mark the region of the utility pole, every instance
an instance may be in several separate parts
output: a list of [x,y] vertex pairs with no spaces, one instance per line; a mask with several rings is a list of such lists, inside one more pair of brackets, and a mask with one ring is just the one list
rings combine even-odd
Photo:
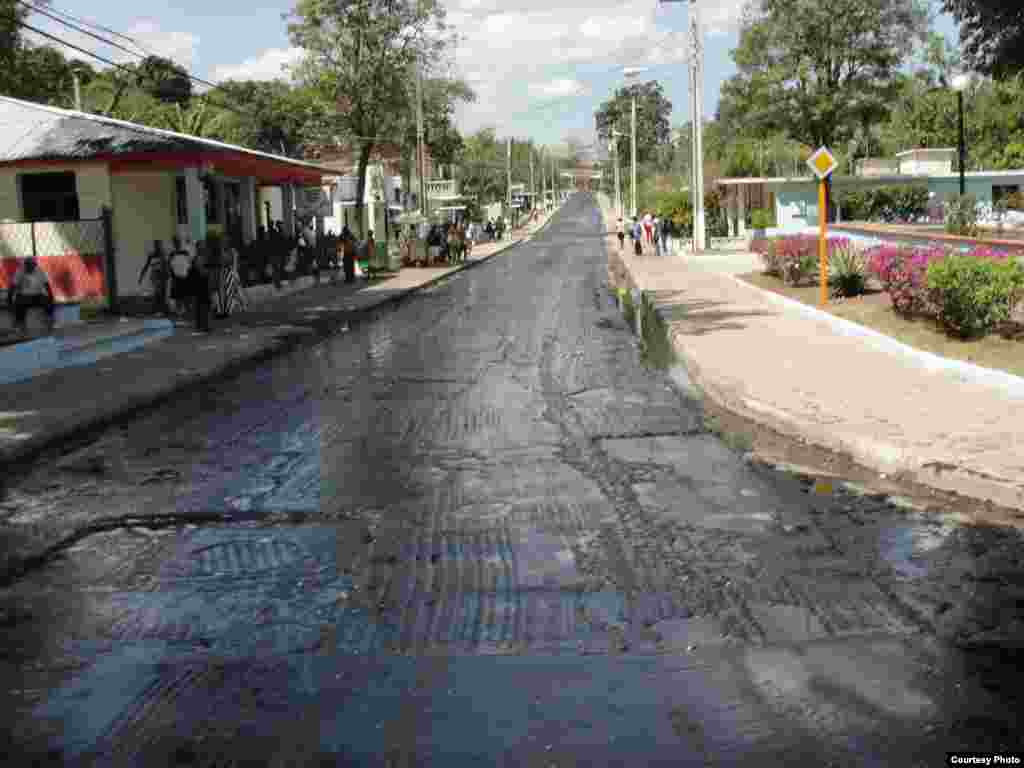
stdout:
[[506,164],[507,170],[507,198],[506,202],[510,217],[511,215],[511,206],[512,202],[511,193],[512,178],[511,173],[511,160],[512,140],[510,136],[507,141],[507,160]]
[[690,14],[694,79],[693,97],[694,101],[695,156],[695,179],[696,183],[694,205],[694,222],[695,230],[694,247],[696,252],[704,251],[705,247],[705,215],[703,195],[702,130],[703,115],[702,108],[703,49],[698,4],[697,0],[690,0]]
[[72,72],[75,104],[75,108],[78,112],[82,110],[81,94],[80,85],[80,80],[78,72]]
[[535,192],[536,192],[534,184],[534,153],[532,141],[529,148],[530,172],[530,195],[531,205],[535,202],[536,197]]
[[417,64],[416,94],[417,98],[417,141],[418,145],[420,189],[421,211],[424,219],[428,219],[428,208],[426,191],[425,166],[424,127],[422,90],[422,70],[421,65]]

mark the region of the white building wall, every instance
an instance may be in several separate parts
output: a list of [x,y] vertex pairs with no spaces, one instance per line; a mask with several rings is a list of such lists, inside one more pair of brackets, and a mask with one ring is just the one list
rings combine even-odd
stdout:
[[156,239],[164,240],[165,248],[176,233],[176,205],[175,174],[171,172],[147,172],[118,173],[109,178],[113,205],[113,224],[118,291],[123,295],[138,294],[149,286],[139,284],[139,274]]

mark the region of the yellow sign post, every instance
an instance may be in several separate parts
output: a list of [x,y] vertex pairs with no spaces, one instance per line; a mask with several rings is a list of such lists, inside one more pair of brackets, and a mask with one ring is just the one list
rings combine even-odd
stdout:
[[829,291],[828,284],[829,268],[827,242],[827,200],[826,190],[827,178],[834,170],[837,164],[834,157],[826,146],[822,146],[808,158],[807,163],[819,180],[818,200],[819,218],[819,233],[820,305],[825,306],[828,302]]

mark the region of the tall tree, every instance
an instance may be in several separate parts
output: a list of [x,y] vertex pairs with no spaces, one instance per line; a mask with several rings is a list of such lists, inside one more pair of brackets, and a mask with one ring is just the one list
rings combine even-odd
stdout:
[[827,4],[816,0],[755,0],[747,6],[738,47],[731,53],[739,72],[723,85],[721,115],[750,122],[763,132],[780,131],[806,145],[834,145],[851,137],[862,123],[884,119],[898,88],[898,67],[912,50],[914,40],[923,40],[927,30],[928,12],[926,0],[833,0]]
[[943,0],[943,9],[954,16],[960,27],[960,38],[966,60],[975,69],[997,77],[1003,77],[1024,71],[1024,6],[1017,0]]
[[313,89],[329,108],[317,130],[327,143],[337,139],[358,146],[357,220],[361,223],[367,166],[376,145],[384,138],[393,140],[400,135],[411,111],[410,74],[417,64],[429,66],[438,64],[449,43],[444,6],[439,0],[300,0],[286,19],[291,43],[304,51],[304,58],[293,70],[301,82]]
[[672,108],[671,102],[664,96],[661,84],[656,81],[634,84],[618,89],[612,98],[602,103],[595,115],[596,132],[599,139],[606,144],[612,137],[613,129],[628,134],[617,138],[620,157],[630,158],[630,140],[632,100],[635,94],[637,105],[636,131],[637,137],[637,162],[642,163],[654,158],[658,147],[669,143],[671,136],[670,116]]

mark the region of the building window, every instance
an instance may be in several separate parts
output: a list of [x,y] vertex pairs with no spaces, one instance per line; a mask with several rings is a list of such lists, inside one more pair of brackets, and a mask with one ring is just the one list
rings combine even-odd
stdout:
[[1020,189],[1020,185],[993,185],[992,190],[992,200],[994,204],[1000,202],[1011,194],[1019,193]]
[[176,177],[176,197],[177,223],[180,225],[188,225],[188,217],[187,194],[186,181],[184,177]]
[[48,172],[19,174],[24,219],[34,221],[63,221],[79,219],[79,204],[76,183],[76,176],[74,172]]

